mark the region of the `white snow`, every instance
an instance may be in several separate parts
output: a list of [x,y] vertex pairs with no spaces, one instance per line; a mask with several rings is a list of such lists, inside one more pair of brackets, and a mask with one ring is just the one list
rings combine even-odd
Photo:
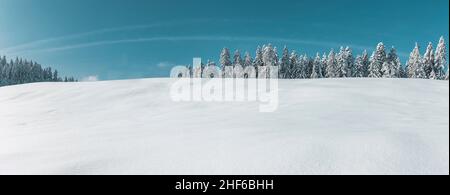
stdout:
[[258,102],[228,103],[173,103],[169,97],[170,78],[80,83],[40,83],[0,88],[0,174],[307,174],[449,174],[449,85],[447,81],[400,79],[337,79],[280,81],[280,103],[278,111],[273,113],[258,113]]

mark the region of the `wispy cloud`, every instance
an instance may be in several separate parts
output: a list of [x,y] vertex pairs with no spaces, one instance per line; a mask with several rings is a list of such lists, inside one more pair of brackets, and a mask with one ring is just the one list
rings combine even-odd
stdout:
[[79,33],[44,39],[34,41],[17,45],[15,46],[0,49],[0,53],[15,54],[26,52],[46,44],[60,42],[70,40],[87,37],[91,36],[124,31],[130,31],[144,29],[149,29],[159,27],[180,25],[185,24],[200,23],[209,22],[211,19],[194,19],[196,20],[174,21],[157,23],[151,24],[137,25],[109,28],[102,29]]
[[87,32],[56,37],[45,39],[38,40],[18,45],[6,48],[1,49],[0,52],[8,53],[17,52],[22,50],[27,49],[38,47],[45,44],[62,41],[85,37],[90,36],[102,34],[106,33],[123,31],[137,29],[141,29],[154,27],[154,25],[140,25],[138,26],[129,26],[117,28],[113,28],[103,29]]
[[349,46],[355,49],[371,49],[371,47],[365,46],[356,45],[339,43],[324,41],[294,39],[271,37],[256,37],[250,36],[246,37],[242,36],[239,37],[229,36],[167,36],[165,37],[158,37],[142,38],[128,39],[108,40],[89,42],[82,43],[49,48],[32,50],[24,51],[26,53],[52,52],[56,52],[77,49],[110,45],[130,43],[154,42],[163,41],[226,41],[259,42],[274,42],[286,44],[290,43],[295,44],[313,45],[320,46],[330,48],[342,46]]
[[216,23],[229,23],[233,22],[246,23],[266,23],[271,21],[263,20],[247,20],[243,19],[239,20],[223,19],[189,19],[191,20],[186,20],[168,21],[150,24],[135,25],[118,27],[109,28],[101,29],[85,32],[77,33],[61,36],[37,40],[13,46],[5,48],[0,48],[0,53],[12,55],[18,55],[16,54],[26,53],[31,50],[35,50],[41,48],[47,44],[55,43],[92,36],[125,31],[130,31],[163,27],[168,27],[189,24],[198,24],[215,22]]
[[[61,44],[62,42],[76,39],[85,38],[92,36],[125,31],[130,31],[144,29],[148,29],[167,26],[167,27],[188,24],[211,22],[213,21],[213,19],[191,19],[193,20],[177,21],[168,21],[152,24],[136,25],[102,29],[57,37],[38,40],[6,48],[0,49],[0,53],[4,53],[10,55],[22,55],[28,53],[53,52],[101,46],[128,43],[152,42],[161,41],[247,41],[270,42],[302,44],[307,45],[315,45],[327,47],[350,46],[355,49],[372,49],[372,47],[341,43],[330,42],[326,41],[308,40],[286,38],[270,37],[266,37],[242,36],[238,37],[228,36],[185,36],[163,37],[138,38],[130,39],[104,40],[72,44]],[[232,22],[255,23],[263,23],[269,21],[263,20],[258,21],[242,20],[236,21],[228,19],[224,19],[220,20],[214,20],[216,22]],[[57,43],[63,46],[48,46],[53,43]]]

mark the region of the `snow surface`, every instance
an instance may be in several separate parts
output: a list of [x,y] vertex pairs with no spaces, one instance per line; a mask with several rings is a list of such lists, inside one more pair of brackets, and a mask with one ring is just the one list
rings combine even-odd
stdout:
[[449,83],[445,81],[388,79],[350,79],[288,80],[280,81],[280,103],[278,111],[273,113],[259,113],[257,102],[229,103],[201,103],[197,102],[173,103],[169,97],[170,78],[80,83],[40,83],[0,88],[0,174],[258,174],[449,174]]

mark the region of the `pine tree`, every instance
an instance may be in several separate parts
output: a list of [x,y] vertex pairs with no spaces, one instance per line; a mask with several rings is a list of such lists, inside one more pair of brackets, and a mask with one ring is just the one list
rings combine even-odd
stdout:
[[416,73],[414,73],[417,67],[415,67],[414,61],[420,54],[418,43],[416,43],[415,47],[412,52],[411,52],[408,60],[406,65],[407,69],[407,72],[408,78],[413,78],[415,74]]
[[231,66],[232,64],[230,60],[230,53],[228,48],[224,48],[222,51],[221,55],[220,56],[220,62],[222,67],[227,66]]
[[220,58],[220,62],[221,68],[223,72],[223,77],[224,77],[230,73],[225,73],[225,67],[232,66],[232,63],[230,59],[230,53],[228,48],[224,48],[221,53]]
[[52,70],[49,66],[44,72],[45,72],[44,75],[44,81],[50,81],[54,80],[52,78]]
[[328,54],[324,53],[321,60],[322,71],[322,75],[325,79],[326,77],[327,62],[328,60],[327,55]]
[[7,85],[8,73],[7,74],[8,70],[8,66],[7,61],[5,56],[4,56],[0,58],[0,86]]
[[278,51],[277,47],[274,47],[273,52],[274,50],[274,66],[279,66],[279,60]]
[[368,53],[367,50],[364,50],[361,57],[362,57],[363,75],[363,77],[367,77],[369,76],[369,72],[370,58]]
[[345,48],[341,46],[340,51],[336,58],[337,64],[337,77],[351,77],[353,76],[354,66],[354,60],[352,50],[348,47]]
[[305,53],[304,55],[300,57],[300,59],[298,69],[298,75],[300,79],[305,79],[309,78],[312,72],[312,67],[310,72],[309,70],[310,62],[309,58]]
[[[245,71],[247,67],[248,68],[253,68],[252,71],[254,73],[253,71],[255,70],[253,66],[253,60],[249,52],[246,52],[245,55],[244,63],[243,67]],[[248,72],[244,74],[244,78],[248,78],[250,74],[250,72],[249,74]]]
[[238,50],[236,50],[234,54],[233,62],[233,66],[239,66],[237,65],[242,66],[243,66],[243,62],[240,51]]
[[242,66],[246,67],[249,67],[253,65],[253,60],[249,52],[246,52],[245,54],[244,65]]
[[353,68],[354,72],[353,73],[353,77],[357,77],[360,78],[364,77],[368,77],[369,73],[368,73],[370,61],[369,59],[369,55],[367,54],[367,50],[364,50],[362,54],[363,55],[358,55],[355,60]]
[[288,72],[290,65],[290,60],[289,51],[287,47],[285,46],[283,50],[282,58],[281,59],[279,65],[280,63],[280,78],[288,78]]
[[364,68],[363,60],[362,56],[358,55],[355,60],[355,70],[353,76],[359,78],[365,77]]
[[267,45],[269,46],[264,47],[263,52],[263,58],[264,66],[275,66],[277,64],[276,55],[275,51],[271,44]]
[[53,74],[53,81],[57,82],[59,79],[58,75],[58,71],[56,69]]
[[422,61],[423,63],[422,58],[420,54],[420,50],[418,45],[416,42],[416,45],[412,52],[411,51],[410,57],[408,61],[408,65],[409,77],[412,78],[426,78],[426,75],[424,67]]
[[326,77],[329,78],[335,78],[339,75],[337,75],[337,70],[336,65],[337,67],[336,55],[333,49],[332,49],[329,54],[328,56],[326,73]]
[[[434,72],[434,64],[435,58],[432,43],[430,42],[427,47],[426,51],[423,58],[423,67],[425,72],[426,78],[436,77],[434,76],[436,76]],[[433,73],[433,76],[432,75]]]
[[223,72],[222,75],[225,78],[233,77],[231,76],[234,74],[225,68],[228,67],[232,66],[232,63],[230,59],[230,53],[228,48],[224,48],[221,53],[220,58],[221,68]]
[[313,67],[312,71],[311,78],[315,79],[319,78],[323,78],[322,71],[322,63],[321,59],[322,60],[318,52],[316,55],[316,57],[313,62]]
[[346,76],[347,75],[346,68],[345,51],[343,47],[340,47],[340,52],[337,54],[336,59],[337,64],[336,69],[336,77],[337,77],[341,78]]
[[383,71],[383,77],[386,78],[401,78],[402,76],[401,69],[402,69],[400,60],[397,54],[395,47],[392,47],[387,57],[387,62],[383,64],[382,73]]
[[435,58],[434,69],[437,79],[444,79],[445,77],[445,68],[447,65],[447,51],[446,44],[444,38],[445,37],[441,37],[439,41],[439,43],[436,49]]
[[344,67],[342,71],[343,78],[344,77],[351,77],[353,76],[354,66],[354,60],[353,53],[350,47],[347,46],[345,49],[344,54]]
[[292,51],[291,55],[290,56],[290,65],[288,71],[288,77],[292,79],[295,79],[300,77],[299,74],[299,57],[296,51]]
[[[273,66],[277,66],[278,64],[278,59],[276,51],[276,48],[272,47],[272,46],[270,43],[269,45],[264,47],[263,52],[263,58],[264,66],[262,67],[260,67],[260,73],[264,73],[266,74],[266,78],[270,78],[270,68]],[[262,78],[264,77],[259,77]]]
[[254,64],[255,67],[264,66],[263,57],[263,53],[261,47],[258,46],[256,52],[256,54]]
[[369,77],[374,78],[381,78],[383,74],[382,71],[383,64],[386,62],[386,56],[385,47],[383,43],[379,43],[377,46],[376,50],[373,54],[370,60],[369,71]]
[[263,52],[260,46],[258,46],[256,52],[255,59],[253,64],[255,68],[256,72],[256,75],[258,79],[259,77],[259,70],[263,65],[264,67],[263,56]]

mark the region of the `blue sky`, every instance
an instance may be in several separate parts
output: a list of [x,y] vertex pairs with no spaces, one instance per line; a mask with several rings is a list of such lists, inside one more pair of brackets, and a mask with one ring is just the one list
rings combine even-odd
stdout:
[[285,45],[302,53],[313,55],[317,52],[326,52],[341,45],[350,45],[356,55],[364,49],[372,50],[380,40],[389,47],[393,44],[398,49],[403,61],[417,42],[424,48],[429,41],[436,43],[441,35],[448,41],[449,34],[449,0],[443,0],[311,0],[280,0],[276,1],[254,0],[228,0],[224,1],[198,0],[183,1],[179,0],[0,0],[0,55],[17,56],[35,60],[43,64],[58,68],[64,75],[72,75],[81,78],[97,74],[101,80],[167,76],[172,65],[191,64],[194,56],[217,61],[221,48],[227,47],[233,50],[239,49],[243,52],[247,50],[253,55],[256,47],[266,43],[271,43],[280,48]]

